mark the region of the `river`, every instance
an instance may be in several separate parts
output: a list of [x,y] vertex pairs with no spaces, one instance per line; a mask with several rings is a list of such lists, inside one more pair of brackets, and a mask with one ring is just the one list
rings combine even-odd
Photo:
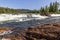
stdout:
[[19,21],[17,22],[13,20],[14,21],[8,21],[0,22],[3,24],[0,24],[0,26],[5,26],[18,27],[27,27],[36,25],[44,23],[53,22],[55,22],[60,21],[60,16],[56,16],[58,17],[50,17],[43,19],[34,19],[26,21],[22,21],[24,22]]

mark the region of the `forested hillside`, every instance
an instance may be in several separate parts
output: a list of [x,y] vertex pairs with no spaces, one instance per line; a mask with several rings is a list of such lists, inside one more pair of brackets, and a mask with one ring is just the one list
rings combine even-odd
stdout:
[[39,12],[37,10],[33,10],[25,9],[16,9],[5,7],[7,8],[3,7],[0,7],[0,13],[32,13]]

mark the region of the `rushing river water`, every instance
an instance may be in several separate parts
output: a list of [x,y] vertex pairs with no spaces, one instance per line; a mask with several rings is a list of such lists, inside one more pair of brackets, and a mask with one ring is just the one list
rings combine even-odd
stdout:
[[43,23],[53,22],[60,21],[60,16],[55,16],[57,17],[50,17],[43,19],[35,19],[35,18],[31,20],[21,22],[21,21],[16,22],[16,21],[13,20],[12,22],[12,20],[8,21],[0,22],[3,24],[0,24],[0,26],[6,26],[19,27],[27,27],[40,24]]
[[[22,21],[14,20],[3,21],[1,22],[0,20],[0,27],[4,26],[5,28],[5,26],[16,27],[18,27],[15,29],[13,28],[13,30],[9,30],[2,33],[0,33],[0,39],[2,39],[3,35],[6,35],[11,33],[14,34],[22,30],[23,30],[23,28],[27,28],[28,27],[33,26],[44,23],[55,22],[60,21],[60,16],[51,16],[53,17],[49,17],[41,19],[36,17],[26,18],[27,17],[21,18],[25,20],[27,21]],[[19,27],[23,27],[21,28],[17,28]],[[27,19],[28,20],[26,20],[26,19]]]
[[[13,27],[15,27],[11,30],[10,30],[0,33],[0,40],[2,40],[3,36],[5,35],[12,34],[16,34],[21,31],[25,28],[32,26],[33,26],[44,23],[55,22],[60,21],[60,16],[53,16],[49,17],[43,16],[37,16],[39,15],[32,17],[25,17],[27,16],[23,17],[23,15],[21,18],[21,15],[16,15],[18,16],[14,15],[16,16],[11,16],[11,18],[8,14],[8,17],[4,15],[2,15],[1,17],[0,15],[1,18],[0,23],[0,27],[3,27],[1,26],[6,27],[4,26],[10,27],[8,26]],[[23,28],[20,28],[21,27]]]
[[15,13],[15,15],[11,14],[0,14],[0,27],[5,26],[18,27],[27,27],[40,24],[43,23],[52,22],[56,21],[60,21],[60,14],[51,14],[51,17],[43,16],[42,16],[39,14],[20,14],[16,15]]

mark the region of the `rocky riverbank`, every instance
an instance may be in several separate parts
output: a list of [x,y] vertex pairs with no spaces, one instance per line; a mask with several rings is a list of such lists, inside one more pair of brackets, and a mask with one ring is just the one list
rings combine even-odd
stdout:
[[[12,28],[14,29],[8,29],[12,31],[14,31],[10,34],[2,35],[2,40],[60,40],[60,22],[49,22],[51,23],[46,23],[34,26],[32,26],[22,30],[20,27]],[[1,27],[1,29],[2,29],[2,28]],[[5,27],[5,29],[6,29],[6,28]]]

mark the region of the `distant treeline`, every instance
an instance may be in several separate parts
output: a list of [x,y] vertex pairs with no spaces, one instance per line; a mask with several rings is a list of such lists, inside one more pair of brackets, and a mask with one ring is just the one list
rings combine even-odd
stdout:
[[60,13],[59,5],[60,5],[57,1],[55,2],[49,4],[51,5],[47,6],[47,4],[45,7],[41,7],[40,11],[41,13],[45,12],[54,13]]
[[14,9],[10,8],[6,7],[8,8],[2,7],[0,7],[0,13],[40,13],[36,10],[32,10],[26,9]]
[[59,14],[60,12],[59,5],[60,5],[57,1],[55,2],[49,4],[51,5],[47,6],[47,4],[45,7],[41,7],[39,11],[41,12],[38,12],[42,14],[40,15],[48,15],[53,13],[54,14]]
[[53,2],[52,4],[51,2],[49,6],[46,5],[45,7],[41,7],[39,10],[35,10],[23,9],[16,9],[10,8],[6,7],[8,8],[0,7],[0,13],[39,13],[43,15],[53,13],[60,13],[60,10],[58,9],[59,7],[59,3],[57,2]]

